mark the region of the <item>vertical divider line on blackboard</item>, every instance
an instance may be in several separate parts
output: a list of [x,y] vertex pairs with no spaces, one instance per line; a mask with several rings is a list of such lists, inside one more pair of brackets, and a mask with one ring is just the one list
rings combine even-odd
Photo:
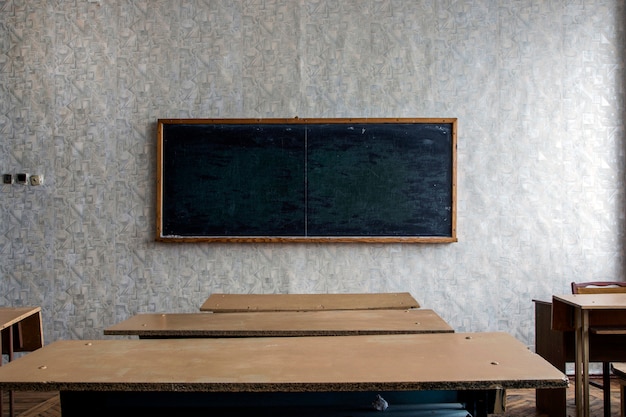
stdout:
[[305,153],[304,151],[304,176],[305,180],[304,189],[304,208],[305,206],[304,219],[305,222],[304,227],[304,236],[308,236],[308,128],[306,125],[304,128]]

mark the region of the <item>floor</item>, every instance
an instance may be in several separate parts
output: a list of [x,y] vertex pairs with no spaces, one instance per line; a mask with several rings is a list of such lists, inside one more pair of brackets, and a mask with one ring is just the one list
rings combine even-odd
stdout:
[[[61,417],[59,398],[57,392],[16,392],[14,395],[14,408],[16,417]],[[3,412],[1,417],[9,417],[8,393],[3,393]]]
[[[510,390],[507,393],[507,403],[506,412],[503,417],[549,417],[547,414],[538,412],[535,406],[535,394],[534,390]],[[603,395],[601,390],[593,387],[590,390],[590,417],[603,417]],[[620,402],[619,385],[616,380],[612,380],[611,389],[611,417],[620,417]],[[570,386],[567,390],[567,417],[575,417],[576,411],[574,396],[574,391],[573,378],[570,378],[571,381]]]
[[[15,417],[61,417],[59,401],[57,393],[25,392],[16,392],[15,397]],[[538,412],[535,407],[535,390],[510,390],[507,394],[507,413],[494,416],[509,417],[550,417],[545,414]],[[603,417],[602,402],[602,393],[599,389],[591,388],[590,393],[591,417]],[[619,387],[616,381],[612,382],[612,417],[620,417],[619,408],[620,404]],[[573,383],[568,390],[568,416],[575,417],[574,392]],[[4,405],[2,417],[8,417],[8,395],[4,392]]]

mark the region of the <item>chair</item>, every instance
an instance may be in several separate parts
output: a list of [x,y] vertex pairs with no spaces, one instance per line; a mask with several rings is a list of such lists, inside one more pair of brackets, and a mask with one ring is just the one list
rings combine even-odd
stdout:
[[624,363],[618,363],[610,365],[614,374],[617,376],[620,387],[620,417],[626,417],[626,396],[625,398],[626,391],[625,386],[626,388],[626,367]]
[[[580,283],[572,282],[571,287],[573,294],[587,294],[610,293],[626,293],[626,282],[612,281],[598,281],[596,282],[584,282]],[[602,362],[602,384],[592,381],[591,380],[590,385],[603,390],[603,397],[604,417],[611,417],[611,409],[610,384],[611,368],[609,362]]]

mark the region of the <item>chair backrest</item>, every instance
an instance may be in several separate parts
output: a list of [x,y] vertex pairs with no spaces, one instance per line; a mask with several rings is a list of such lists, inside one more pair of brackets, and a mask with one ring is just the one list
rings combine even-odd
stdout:
[[583,294],[606,293],[626,293],[626,282],[614,281],[599,281],[595,282],[587,282],[577,283],[573,282],[571,283],[572,293],[575,294]]

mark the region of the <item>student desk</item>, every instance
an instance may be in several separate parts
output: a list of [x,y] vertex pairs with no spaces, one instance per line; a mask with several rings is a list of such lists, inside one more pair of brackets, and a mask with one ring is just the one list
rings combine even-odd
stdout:
[[[41,307],[24,307],[20,308],[6,307],[0,307],[0,345],[2,348],[2,355],[6,354],[10,363],[13,359],[14,352],[27,352],[36,350],[43,346],[43,338],[41,312]],[[14,416],[14,409],[13,394],[11,390],[9,393],[9,412],[10,416]],[[3,400],[0,391],[0,415],[2,415],[3,407]],[[2,358],[0,358],[0,366],[2,366]]]
[[215,313],[261,311],[301,311],[334,310],[381,309],[407,309],[420,307],[418,302],[407,292],[400,293],[337,294],[221,294],[217,293],[210,295],[200,308],[201,311],[211,311]]
[[577,415],[583,417],[589,417],[589,377],[590,343],[591,335],[613,337],[616,343],[619,338],[623,339],[626,335],[626,293],[608,293],[606,294],[580,294],[554,295],[552,302],[552,330],[574,332],[575,359],[575,392]]
[[[564,388],[569,384],[566,376],[507,333],[442,333],[417,335],[372,335],[364,336],[192,339],[167,339],[68,341],[55,342],[0,369],[0,389],[60,390],[63,417],[83,416],[190,415],[243,415],[270,416],[333,415],[332,411],[349,408],[353,411],[362,405],[362,398],[355,404],[353,395],[366,394],[368,409],[375,393],[387,399],[399,394],[409,395],[432,390],[463,394],[481,390],[533,388]],[[388,412],[401,402],[392,400]]]
[[[561,371],[565,372],[567,363],[575,363],[575,342],[573,325],[565,331],[561,331],[552,329],[552,302],[539,300],[533,300],[535,304],[535,352],[540,355]],[[626,335],[614,334],[597,334],[590,331],[589,338],[589,362],[597,362],[626,361]],[[564,389],[553,389],[547,390],[539,389],[536,393],[536,400],[537,408],[552,417],[567,417],[567,397]]]
[[104,335],[135,335],[141,338],[190,337],[237,337],[290,336],[323,336],[416,333],[452,333],[453,329],[438,315],[433,310],[425,309],[413,310],[348,310],[314,311],[260,312],[220,314],[208,313],[160,314],[139,314],[104,330]]

